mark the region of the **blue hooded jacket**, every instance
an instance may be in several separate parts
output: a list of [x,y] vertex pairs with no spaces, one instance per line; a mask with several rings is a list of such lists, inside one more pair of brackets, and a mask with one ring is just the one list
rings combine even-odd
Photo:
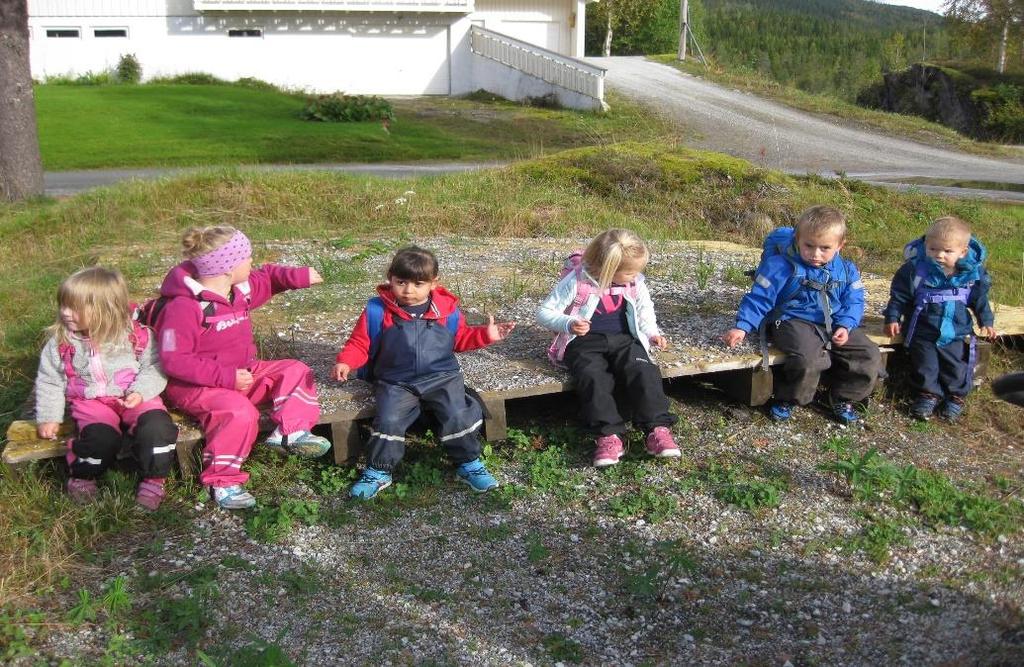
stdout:
[[993,326],[994,316],[989,303],[988,296],[992,281],[983,265],[988,253],[982,243],[972,236],[969,242],[967,254],[957,262],[955,274],[947,277],[940,266],[926,254],[924,236],[908,243],[903,252],[907,260],[892,278],[889,301],[883,312],[886,324],[903,321],[904,334],[915,309],[915,292],[919,286],[938,289],[970,288],[966,303],[959,301],[924,304],[913,333],[913,339],[932,342],[942,346],[971,334],[974,328],[969,310],[974,313],[980,327]]
[[820,283],[833,283],[834,287],[827,291],[832,313],[833,329],[842,327],[851,330],[859,326],[864,312],[864,286],[856,267],[852,262],[845,260],[837,253],[828,264],[818,269],[804,262],[795,247],[790,246],[785,252],[764,258],[758,268],[751,290],[743,298],[738,309],[736,327],[748,333],[757,330],[762,320],[778,307],[778,315],[772,315],[780,321],[797,319],[824,325],[825,319],[819,292],[800,285],[801,277]]

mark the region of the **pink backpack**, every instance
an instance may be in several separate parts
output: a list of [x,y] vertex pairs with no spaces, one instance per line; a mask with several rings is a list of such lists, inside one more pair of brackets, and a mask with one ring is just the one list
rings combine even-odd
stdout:
[[[603,290],[593,283],[584,270],[582,263],[583,250],[576,250],[567,257],[558,276],[558,282],[571,273],[575,273],[576,279],[576,293],[571,303],[565,308],[564,315],[575,316],[592,295],[597,294],[625,295],[635,301],[637,294],[637,289],[635,281],[625,286],[613,286]],[[548,359],[557,366],[564,366],[563,361],[565,349],[573,334],[564,332],[556,335],[548,350]]]

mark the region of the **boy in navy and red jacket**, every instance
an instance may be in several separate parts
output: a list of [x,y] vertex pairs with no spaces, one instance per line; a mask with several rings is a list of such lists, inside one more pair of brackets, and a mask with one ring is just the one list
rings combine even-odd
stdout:
[[352,371],[364,368],[360,376],[375,383],[376,412],[368,445],[368,466],[349,492],[352,498],[369,499],[392,483],[392,473],[404,455],[406,430],[415,422],[424,405],[440,422],[439,438],[457,467],[456,478],[481,493],[499,485],[480,460],[481,444],[477,433],[484,417],[479,402],[465,392],[464,378],[454,353],[478,349],[504,339],[514,327],[514,323],[495,323],[492,316],[487,325],[468,327],[458,306],[458,299],[439,284],[437,258],[428,250],[412,246],[398,250],[388,270],[388,282],[377,287],[378,297],[371,299],[356,323],[351,336],[337,356],[332,377],[344,382]]

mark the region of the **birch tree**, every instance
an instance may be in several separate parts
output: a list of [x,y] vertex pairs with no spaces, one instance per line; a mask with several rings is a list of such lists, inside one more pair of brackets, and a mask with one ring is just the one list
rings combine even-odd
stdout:
[[982,26],[998,37],[999,44],[996,68],[999,73],[1005,72],[1011,33],[1017,31],[1024,20],[1024,0],[945,0],[944,7],[946,16],[971,24]]

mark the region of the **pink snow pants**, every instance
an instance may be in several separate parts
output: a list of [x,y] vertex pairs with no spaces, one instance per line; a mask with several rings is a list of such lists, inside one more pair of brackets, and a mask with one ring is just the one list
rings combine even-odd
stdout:
[[203,469],[199,479],[203,485],[224,487],[246,483],[249,475],[240,468],[249,454],[257,437],[260,412],[257,406],[272,402],[270,417],[283,434],[309,429],[316,424],[320,413],[312,371],[302,362],[295,360],[258,361],[250,368],[254,381],[248,392],[212,387],[182,386],[172,382],[167,385],[166,397],[176,406],[200,422],[204,432]]

